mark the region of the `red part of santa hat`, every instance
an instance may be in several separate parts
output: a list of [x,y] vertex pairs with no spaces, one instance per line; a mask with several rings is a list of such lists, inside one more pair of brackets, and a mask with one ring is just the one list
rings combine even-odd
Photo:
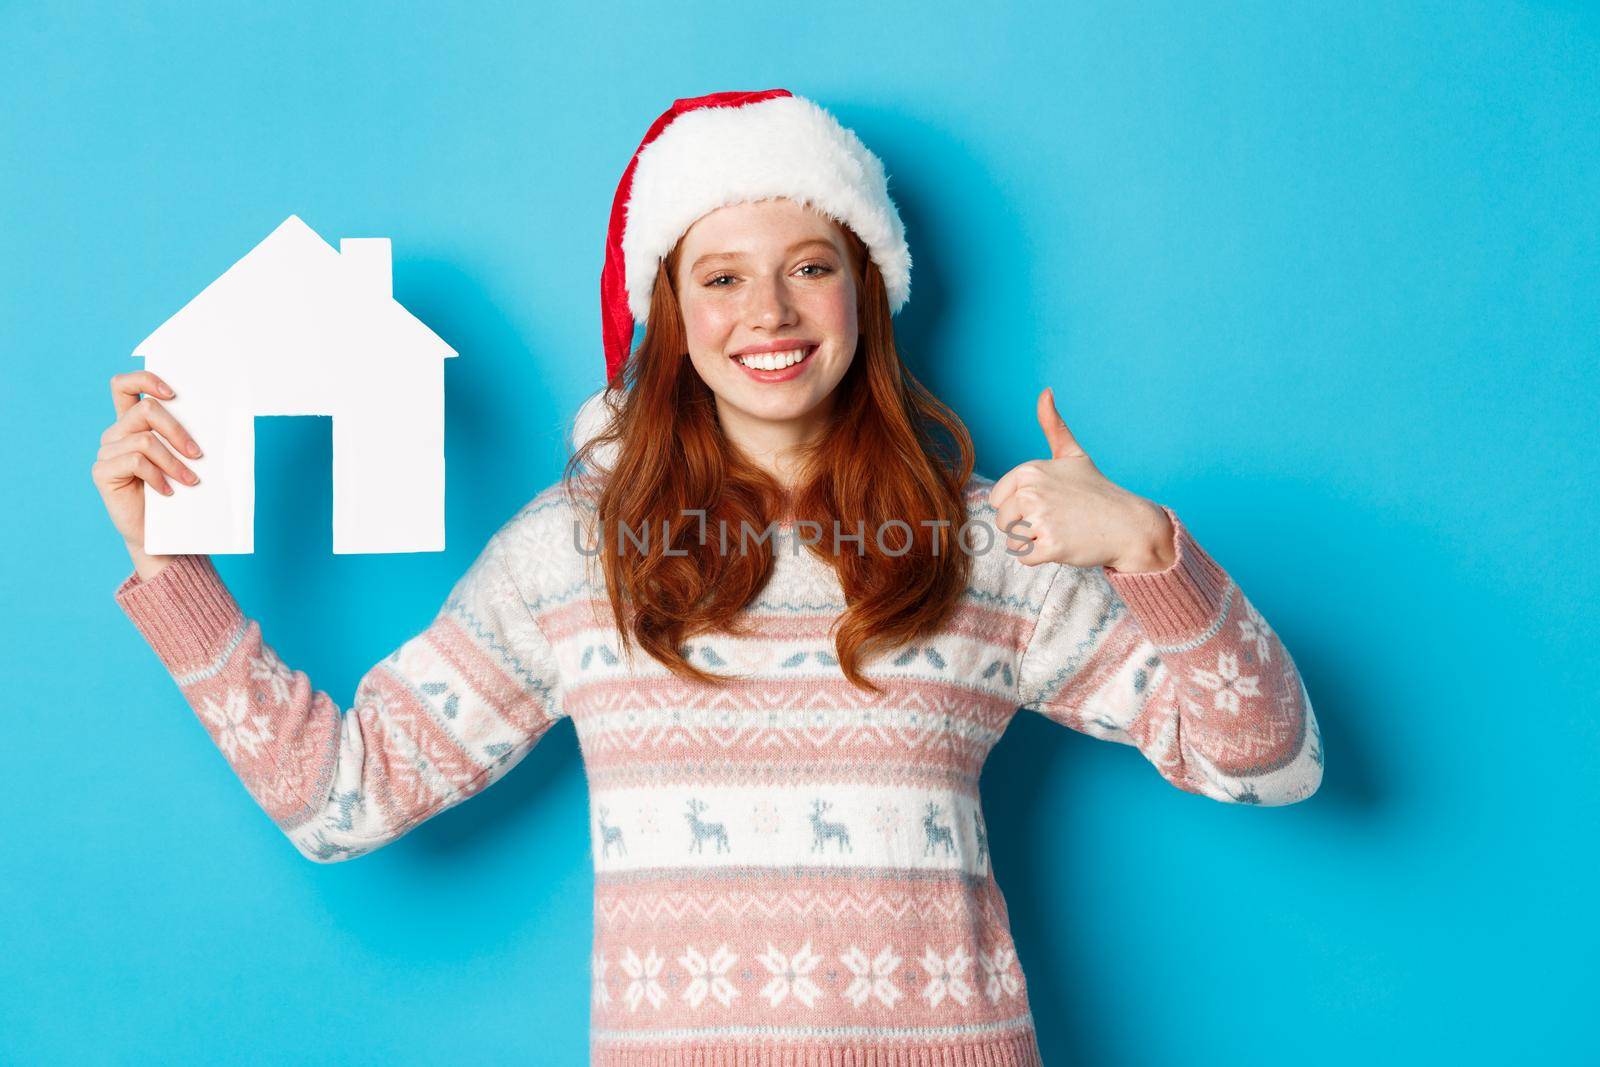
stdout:
[[884,165],[858,138],[818,104],[783,89],[747,92],[722,92],[677,100],[650,127],[623,174],[613,201],[601,280],[601,306],[607,383],[620,388],[622,371],[631,350],[634,324],[647,318],[659,262],[697,219],[725,205],[783,196],[814,207],[850,227],[860,237],[883,276],[893,314],[909,299],[911,259],[902,222],[888,191]]

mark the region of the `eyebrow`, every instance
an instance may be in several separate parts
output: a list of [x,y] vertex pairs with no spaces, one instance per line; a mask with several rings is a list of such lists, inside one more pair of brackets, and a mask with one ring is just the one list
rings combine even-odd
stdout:
[[[718,252],[704,254],[696,259],[690,268],[691,272],[699,270],[703,265],[709,261],[740,258],[745,254],[741,252]],[[811,238],[797,242],[789,247],[787,253],[792,253],[802,248],[815,244],[819,244],[831,249],[833,245],[824,238]]]

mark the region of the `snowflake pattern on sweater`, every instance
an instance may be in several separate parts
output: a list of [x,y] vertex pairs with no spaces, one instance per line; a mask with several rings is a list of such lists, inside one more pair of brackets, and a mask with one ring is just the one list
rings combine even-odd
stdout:
[[[596,885],[591,1008],[592,1062],[611,1065],[712,1062],[821,1064],[891,1050],[897,1063],[1037,1064],[1033,1019],[1003,897],[991,872],[977,782],[986,759],[1018,708],[1137,750],[1175,787],[1226,802],[1282,805],[1310,795],[1322,779],[1321,739],[1302,679],[1274,630],[1169,508],[1178,556],[1164,572],[1137,574],[1017,561],[997,532],[994,550],[973,555],[972,579],[954,615],[935,636],[869,660],[865,670],[885,691],[877,697],[851,687],[838,667],[828,630],[846,605],[827,563],[780,541],[770,582],[746,611],[748,634],[696,636],[684,653],[733,682],[709,686],[678,679],[641,652],[622,654],[603,591],[581,551],[574,524],[589,503],[556,484],[539,493],[493,535],[429,625],[364,674],[346,710],[279,659],[204,556],[180,556],[147,583],[130,574],[114,596],[148,641],[245,787],[303,855],[320,863],[350,860],[387,844],[502,778],[562,718],[574,722],[588,778]],[[993,526],[989,479],[975,474],[965,492],[970,517]]]

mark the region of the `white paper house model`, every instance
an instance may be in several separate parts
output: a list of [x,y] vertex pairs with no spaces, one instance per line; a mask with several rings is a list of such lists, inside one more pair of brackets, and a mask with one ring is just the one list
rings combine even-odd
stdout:
[[201,479],[191,487],[172,478],[173,496],[145,488],[145,551],[152,554],[225,554],[253,552],[255,479],[254,418],[259,415],[324,415],[332,417],[333,553],[440,552],[444,547],[444,359],[458,354],[392,297],[390,241],[386,238],[343,239],[336,250],[293,215],[141,343],[133,353],[177,393],[163,403],[193,436],[205,454],[199,459],[178,455]]

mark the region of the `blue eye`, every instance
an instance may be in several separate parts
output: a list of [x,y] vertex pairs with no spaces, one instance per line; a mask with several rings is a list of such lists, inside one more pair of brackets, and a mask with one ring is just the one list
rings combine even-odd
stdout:
[[[801,266],[800,270],[813,270],[821,273],[807,275],[807,277],[816,278],[832,273],[832,268],[826,265],[813,263]],[[735,276],[726,273],[713,276],[705,282],[706,287],[718,287],[725,288],[729,286],[717,284],[725,280],[734,280]]]

